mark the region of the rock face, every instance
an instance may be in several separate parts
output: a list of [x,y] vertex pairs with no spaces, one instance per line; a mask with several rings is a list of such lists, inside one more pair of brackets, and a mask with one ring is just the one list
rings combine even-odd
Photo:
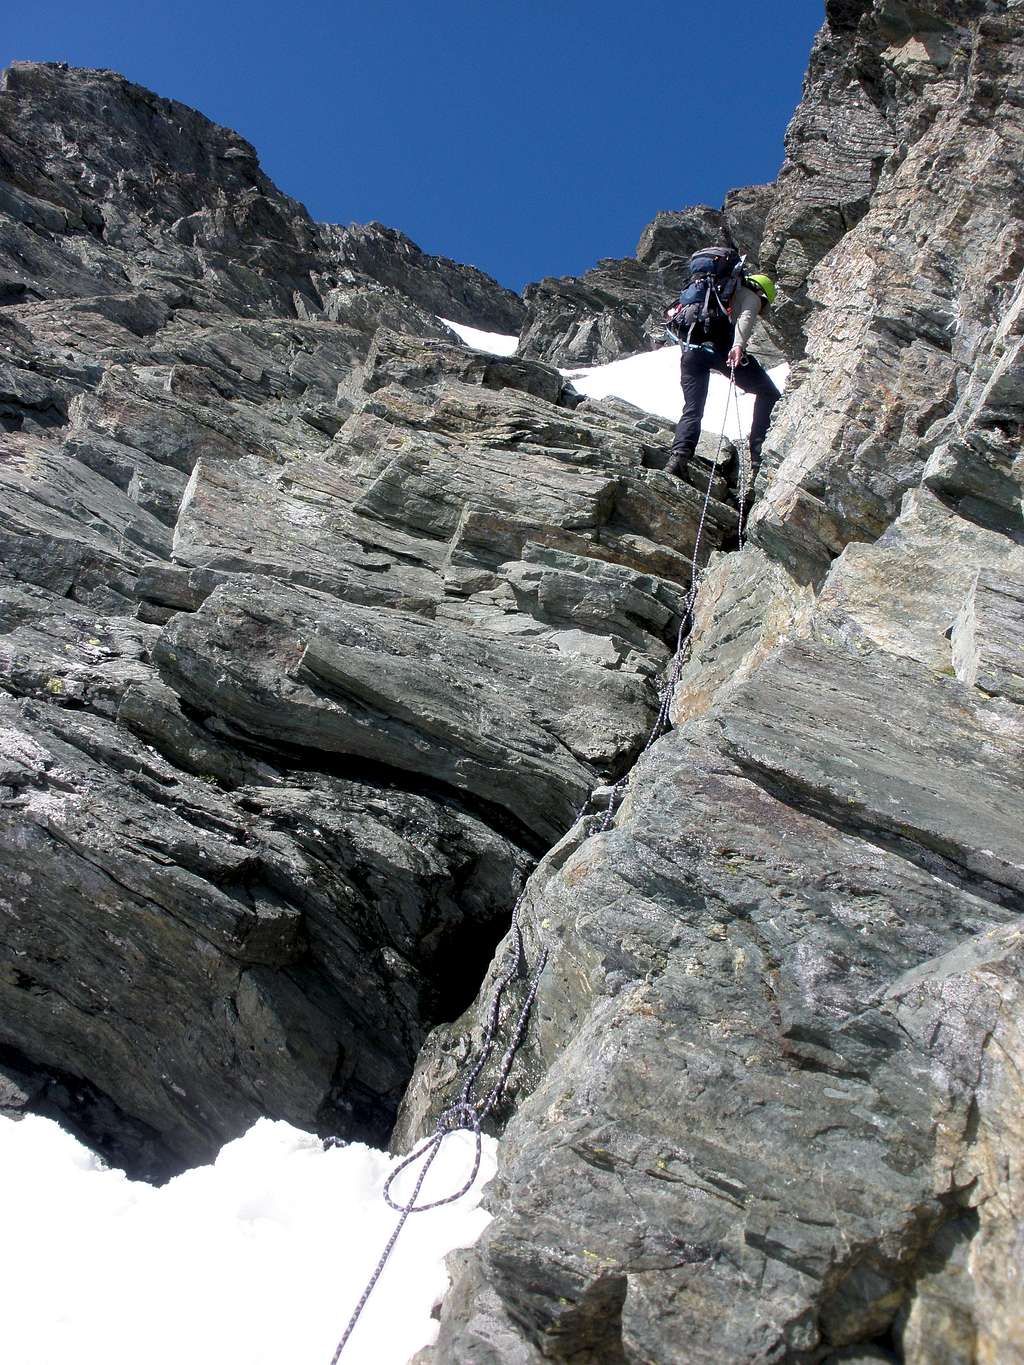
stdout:
[[[674,730],[645,753],[606,832],[600,818],[582,818],[533,873],[522,912],[528,962],[550,955],[501,1113],[502,1159],[488,1198],[495,1217],[478,1246],[458,1256],[432,1362],[671,1362],[1008,1361],[1024,1354],[1020,1280],[1024,939],[1024,713],[1021,709],[1024,552],[1020,263],[1024,260],[1020,87],[1024,48],[1015,6],[829,2],[765,234],[789,296],[781,321],[802,362],[779,411],[745,550],[715,557],[705,574],[672,710]],[[429,1129],[485,1019],[495,967],[475,1006],[430,1038],[403,1107],[397,1142]]]
[[4,110],[0,120],[0,207],[4,219],[0,247],[0,288],[4,301],[92,299],[91,312],[142,336],[153,336],[167,320],[167,310],[197,309],[229,316],[342,319],[370,333],[386,312],[442,335],[432,313],[498,330],[515,330],[523,317],[522,301],[477,270],[424,254],[405,237],[378,224],[348,228],[315,224],[300,204],[279,192],[260,170],[254,148],[231,130],[220,128],[178,102],[160,98],[112,72],[74,71],[56,64],[14,63],[3,75]]
[[[249,144],[191,111],[107,73],[16,63],[0,88],[0,416],[0,1051],[7,1108],[30,1104],[59,1114],[122,1166],[154,1177],[207,1158],[262,1113],[331,1133],[385,1140],[426,1030],[468,1004],[529,867],[567,829],[593,785],[620,777],[637,754],[657,708],[657,679],[679,627],[703,491],[647,468],[667,442],[668,426],[622,404],[582,404],[550,365],[467,351],[436,316],[516,331],[524,305],[481,273],[423,253],[391,229],[318,225],[263,177]],[[716,476],[702,555],[733,542],[737,521],[726,480]]]
[[[654,220],[634,260],[529,290],[519,356],[467,352],[436,318],[512,327],[518,305],[484,276],[424,255],[386,228],[323,228],[271,187],[237,137],[110,74],[15,66],[0,93],[3,228],[0,692],[0,1104],[59,1113],[121,1164],[155,1176],[204,1158],[261,1112],[351,1136],[417,1138],[457,1094],[507,958],[492,952],[520,887],[527,963],[548,960],[492,1126],[504,1136],[483,1240],[456,1258],[431,1363],[461,1365],[825,1362],[994,1363],[1020,1358],[1024,1019],[1024,612],[1021,34],[1014,4],[830,0],[778,184]],[[699,490],[656,469],[669,428],[622,403],[581,403],[556,368],[631,351],[677,262],[722,222],[784,279],[775,333],[800,361],[771,433],[743,550],[727,466],[694,461]],[[645,749],[696,561],[703,571],[665,737]],[[630,775],[609,817],[576,813],[590,788]],[[523,976],[498,1015],[505,1040],[530,989]],[[711,492],[702,542],[694,551],[705,479]]]
[[343,270],[395,288],[429,312],[495,332],[510,334],[519,332],[525,319],[525,308],[521,299],[509,291],[496,288],[495,281],[476,269],[424,253],[402,233],[378,223],[340,228],[329,225],[318,225],[319,240],[326,242]]

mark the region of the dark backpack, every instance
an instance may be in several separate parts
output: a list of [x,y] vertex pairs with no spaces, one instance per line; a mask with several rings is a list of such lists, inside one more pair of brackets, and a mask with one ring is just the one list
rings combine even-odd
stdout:
[[665,325],[673,336],[685,343],[727,342],[730,335],[729,306],[743,271],[743,258],[731,247],[711,246],[694,253],[689,262],[690,279],[675,302],[665,310]]

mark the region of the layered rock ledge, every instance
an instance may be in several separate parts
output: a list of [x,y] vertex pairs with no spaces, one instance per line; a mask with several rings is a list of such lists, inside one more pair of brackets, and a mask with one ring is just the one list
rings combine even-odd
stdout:
[[[906,4],[829,2],[766,221],[761,258],[784,284],[775,333],[802,356],[773,427],[745,550],[714,557],[704,576],[672,714],[675,728],[638,762],[610,828],[584,818],[546,857],[529,883],[522,917],[530,961],[546,946],[551,956],[502,1114],[502,1158],[488,1197],[494,1219],[476,1248],[458,1255],[431,1362],[883,1362],[1012,1362],[1024,1352],[1021,1304],[1024,831],[1024,679],[1021,263],[1024,259],[1020,21],[1013,5]],[[398,1143],[428,1129],[485,1017],[490,981],[463,1018],[431,1035],[403,1106]]]
[[[436,316],[518,331],[524,304],[480,272],[425,254],[392,229],[319,225],[261,175],[253,149],[232,133],[111,73],[19,63],[0,87],[0,416],[0,848],[0,1049],[7,1109],[32,1106],[57,1114],[128,1170],[158,1176],[209,1157],[262,1113],[331,1134],[385,1141],[426,1031],[468,1003],[535,858],[566,832],[593,785],[619,778],[637,755],[657,708],[657,681],[679,627],[703,491],[658,472],[669,428],[624,403],[584,403],[549,364],[468,351]],[[726,478],[716,475],[702,556],[735,540],[737,516]]]

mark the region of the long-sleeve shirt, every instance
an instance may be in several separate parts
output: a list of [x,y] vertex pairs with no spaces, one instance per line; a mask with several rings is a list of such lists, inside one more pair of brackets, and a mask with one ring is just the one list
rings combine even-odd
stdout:
[[741,346],[745,351],[761,309],[762,301],[759,295],[739,282],[734,292],[731,304],[731,315],[734,325],[734,345]]

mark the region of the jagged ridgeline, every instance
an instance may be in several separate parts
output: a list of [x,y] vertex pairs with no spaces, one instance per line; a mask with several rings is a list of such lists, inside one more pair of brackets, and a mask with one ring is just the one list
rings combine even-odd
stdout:
[[[1021,8],[996,1],[829,0],[777,182],[732,193],[721,208],[658,215],[632,259],[512,295],[478,272],[423,253],[391,229],[320,226],[266,180],[246,142],[110,73],[15,64],[0,88],[0,972],[3,1104],[59,1114],[116,1162],[155,1176],[205,1159],[262,1113],[349,1136],[408,1142],[430,1129],[486,1023],[495,943],[537,858],[520,914],[528,963],[550,954],[498,1118],[503,1154],[484,1238],[458,1260],[434,1364],[1013,1362],[1024,1354],[1019,1235],[1024,1221],[1024,888],[1023,157]],[[639,351],[689,252],[723,230],[782,286],[759,349],[799,360],[770,435],[745,550],[738,543],[733,463],[704,448],[691,487],[659,472],[669,427],[621,402],[581,403],[557,369]],[[575,814],[591,787],[628,773],[649,732],[686,599],[702,492],[711,479],[700,588],[668,734],[636,765],[611,826]],[[462,347],[439,318],[521,335],[517,356],[491,357]]]

